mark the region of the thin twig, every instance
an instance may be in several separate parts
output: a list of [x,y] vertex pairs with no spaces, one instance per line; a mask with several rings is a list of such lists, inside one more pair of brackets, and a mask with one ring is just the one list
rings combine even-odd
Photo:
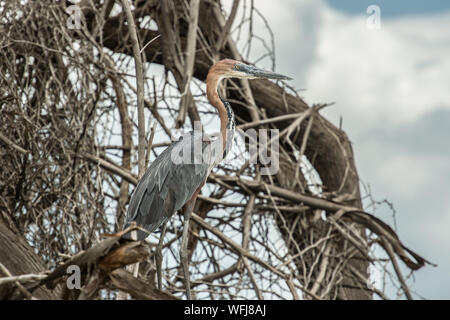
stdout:
[[22,153],[25,154],[29,153],[29,151],[19,146],[13,142],[5,136],[0,132],[0,140],[4,142],[5,144]]
[[6,284],[13,282],[14,282],[18,289],[29,299],[33,299],[33,298],[32,294],[19,282],[24,281],[35,280],[39,280],[43,279],[47,277],[47,275],[30,274],[26,275],[13,276],[5,266],[1,263],[0,264],[0,271],[2,271],[8,277],[0,278],[0,286]]
[[229,36],[232,25],[236,16],[237,10],[239,6],[239,0],[234,0],[230,14],[224,26],[223,26],[221,34],[220,34],[218,39],[215,44],[215,48],[214,51],[218,58],[219,53],[222,49],[225,43]]
[[413,300],[413,298],[407,285],[402,274],[393,251],[391,244],[389,243],[382,237],[381,240],[384,244],[384,247],[390,258],[392,264],[399,280],[403,291],[405,295],[408,300]]
[[140,51],[141,54],[145,48],[160,37],[161,36],[160,34],[158,35],[149,41],[144,45]]
[[199,9],[200,0],[190,0],[189,21],[189,25],[188,29],[187,40],[184,63],[183,86],[181,95],[180,108],[176,121],[177,125],[177,128],[179,128],[184,124],[186,116],[189,103],[192,99],[192,94],[190,90],[190,85],[193,73],[195,59],[197,36],[197,32]]
[[145,126],[144,103],[144,81],[143,66],[140,47],[136,27],[129,0],[121,0],[123,8],[126,14],[133,51],[135,63],[136,76],[137,94],[138,116],[138,141],[139,139],[138,148],[138,178],[142,177],[145,171]]
[[154,120],[151,130],[151,131],[148,144],[146,153],[145,166],[148,167],[149,160],[152,148],[154,136],[156,131],[156,126],[157,122],[158,121]]

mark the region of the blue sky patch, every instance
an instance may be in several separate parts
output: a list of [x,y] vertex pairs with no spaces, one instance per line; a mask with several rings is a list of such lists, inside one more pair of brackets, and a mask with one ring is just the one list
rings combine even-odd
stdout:
[[450,10],[450,0],[431,0],[427,1],[419,0],[412,0],[408,1],[402,0],[347,0],[326,0],[327,3],[333,8],[352,14],[365,14],[368,6],[373,5],[378,5],[381,9],[381,13],[384,18],[395,18],[404,15],[414,15],[438,13],[446,10]]

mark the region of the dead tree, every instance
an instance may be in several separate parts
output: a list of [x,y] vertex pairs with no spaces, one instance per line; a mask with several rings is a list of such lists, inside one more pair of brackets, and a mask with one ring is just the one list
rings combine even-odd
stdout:
[[[105,244],[101,235],[121,230],[128,198],[137,179],[137,149],[146,149],[147,163],[168,144],[175,128],[191,128],[194,121],[202,119],[204,127],[214,118],[206,101],[203,82],[210,66],[220,58],[231,58],[248,62],[252,46],[261,39],[252,28],[254,19],[264,19],[251,1],[234,0],[230,14],[225,13],[219,1],[179,1],[133,1],[132,6],[141,53],[137,53],[120,0],[82,1],[76,5],[49,0],[36,2],[12,0],[0,4],[0,180],[0,298],[114,298],[118,290],[130,291],[136,298],[149,299],[181,297],[183,293],[178,257],[181,217],[174,217],[167,228],[164,251],[164,293],[156,290],[154,284],[154,253],[140,250],[123,264],[112,258],[130,245],[115,237],[87,263],[84,255]],[[214,170],[194,210],[189,243],[193,288],[197,298],[350,299],[371,299],[374,293],[385,299],[387,293],[370,284],[369,267],[377,268],[409,299],[412,295],[398,263],[398,258],[413,272],[428,262],[404,246],[395,233],[387,224],[364,210],[351,144],[346,134],[323,117],[319,111],[328,105],[308,106],[296,91],[282,83],[256,79],[251,82],[227,82],[223,93],[231,103],[241,130],[266,128],[278,130],[280,170],[274,175],[261,175],[264,165],[249,161],[243,149],[235,150],[231,161]],[[139,135],[134,62],[137,54],[141,54],[145,79],[144,111],[147,130]],[[77,261],[84,266],[83,289],[73,295],[64,285],[61,263]],[[137,260],[145,261],[136,282],[119,267]],[[275,64],[274,46],[265,42],[267,62]],[[157,243],[158,235],[150,237],[150,247]],[[142,292],[144,283],[154,291]],[[74,17],[80,17],[80,23],[74,27]],[[156,65],[162,66],[160,74],[154,70]]]

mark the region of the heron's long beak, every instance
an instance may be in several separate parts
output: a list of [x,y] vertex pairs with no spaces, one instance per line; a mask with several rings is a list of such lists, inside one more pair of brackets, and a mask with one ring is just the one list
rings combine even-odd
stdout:
[[238,65],[239,71],[244,73],[250,77],[259,78],[271,79],[284,80],[292,80],[292,78],[287,76],[276,73],[273,72],[260,69],[253,66],[248,65],[244,64],[240,64]]

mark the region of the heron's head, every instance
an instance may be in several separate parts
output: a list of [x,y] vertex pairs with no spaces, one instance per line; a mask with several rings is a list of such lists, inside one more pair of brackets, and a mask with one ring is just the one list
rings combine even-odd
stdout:
[[225,59],[218,62],[212,66],[209,73],[217,76],[221,78],[231,78],[254,79],[268,79],[287,80],[291,80],[292,78],[280,74],[265,70],[257,68],[253,66],[243,63],[239,61],[229,59]]

